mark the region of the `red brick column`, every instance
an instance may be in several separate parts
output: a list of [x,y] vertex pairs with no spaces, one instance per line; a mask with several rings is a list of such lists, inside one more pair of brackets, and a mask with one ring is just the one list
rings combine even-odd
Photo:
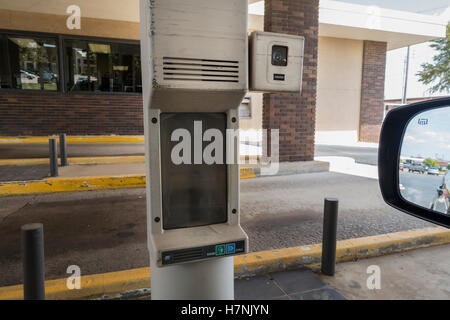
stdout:
[[280,162],[303,161],[313,160],[314,154],[315,119],[316,97],[317,69],[318,34],[318,12],[319,0],[265,0],[265,8],[264,27],[265,31],[305,36],[305,49],[303,83],[303,94],[264,94],[263,115],[263,129],[280,129]]
[[378,143],[380,134],[381,126],[383,119],[384,96],[385,80],[386,56],[387,46],[387,42],[364,41],[361,95],[360,124],[359,140],[363,142],[373,142]]

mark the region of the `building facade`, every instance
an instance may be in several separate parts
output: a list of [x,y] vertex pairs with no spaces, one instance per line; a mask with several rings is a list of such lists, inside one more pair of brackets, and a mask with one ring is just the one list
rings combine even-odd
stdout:
[[[71,11],[72,0],[0,1],[0,136],[43,136],[61,133],[72,135],[143,135],[142,87],[139,40],[139,0],[126,1],[112,0],[78,1],[81,15],[80,29],[69,25],[77,11]],[[260,1],[250,0],[249,31],[259,30],[302,35],[306,38],[303,90],[302,95],[249,93],[249,99],[243,104],[241,127],[244,131],[267,129],[280,129],[280,157],[282,161],[312,160],[314,156],[314,143],[334,143],[338,140],[377,142],[384,109],[384,82],[386,51],[397,48],[434,39],[445,34],[445,23],[437,23],[433,17],[323,0],[272,0]]]

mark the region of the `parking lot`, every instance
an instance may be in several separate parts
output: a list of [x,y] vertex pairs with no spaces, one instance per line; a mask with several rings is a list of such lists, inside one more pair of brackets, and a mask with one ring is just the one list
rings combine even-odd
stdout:
[[[431,205],[436,198],[438,189],[442,184],[443,180],[443,176],[405,172],[400,172],[400,184],[402,185],[401,192],[403,197],[407,200],[426,208],[430,208]],[[445,212],[443,208],[444,204],[439,202],[439,206],[435,209],[441,212]]]

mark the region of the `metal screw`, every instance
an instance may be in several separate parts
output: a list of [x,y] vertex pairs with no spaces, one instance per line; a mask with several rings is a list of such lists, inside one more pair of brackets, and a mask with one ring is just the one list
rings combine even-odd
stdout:
[[236,214],[237,212],[236,208],[235,210],[234,208],[232,211],[233,214]]
[[158,217],[156,217],[155,220],[156,223],[159,223],[160,222],[160,218]]
[[153,118],[152,121],[153,124],[157,124],[158,123],[158,119],[157,118]]

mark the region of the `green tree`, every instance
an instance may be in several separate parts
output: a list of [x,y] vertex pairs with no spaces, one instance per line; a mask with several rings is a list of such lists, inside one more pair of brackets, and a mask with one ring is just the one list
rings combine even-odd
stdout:
[[450,24],[447,25],[446,37],[436,40],[432,42],[431,47],[439,53],[433,57],[433,63],[428,63],[422,64],[422,71],[418,72],[419,80],[426,85],[432,85],[432,87],[428,90],[432,93],[442,91],[446,91],[450,90]]
[[423,161],[423,164],[427,165],[429,167],[439,167],[439,162],[436,160],[430,159],[432,158],[428,158]]

